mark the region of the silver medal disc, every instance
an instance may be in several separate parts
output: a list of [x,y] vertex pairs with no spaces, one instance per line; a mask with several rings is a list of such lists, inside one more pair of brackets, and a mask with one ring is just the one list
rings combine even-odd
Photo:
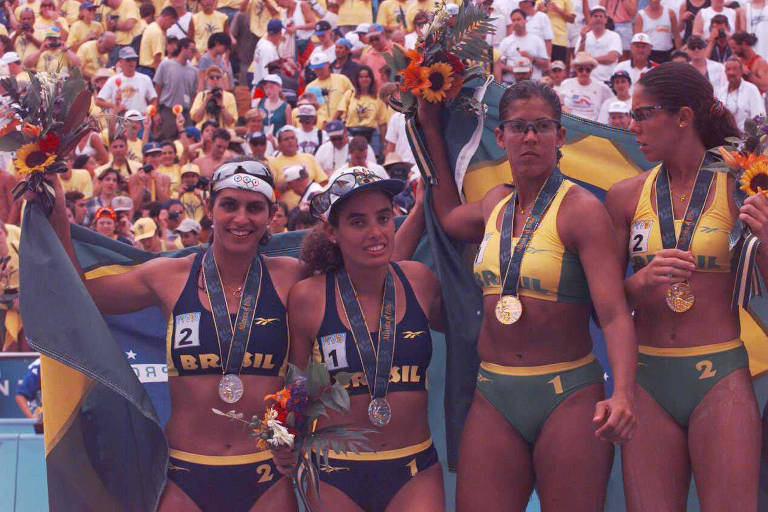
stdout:
[[392,415],[390,406],[385,397],[379,397],[371,400],[369,404],[368,411],[369,419],[372,424],[379,427],[383,427],[389,423]]
[[238,375],[232,374],[225,374],[221,379],[218,385],[218,394],[222,401],[230,404],[238,402],[244,394],[244,386],[242,381]]

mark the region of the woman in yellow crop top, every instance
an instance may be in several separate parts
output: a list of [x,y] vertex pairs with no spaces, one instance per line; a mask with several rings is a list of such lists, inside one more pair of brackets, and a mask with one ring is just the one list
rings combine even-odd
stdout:
[[[530,80],[514,85],[504,93],[499,106],[501,122],[496,131],[497,143],[506,150],[515,186],[498,185],[480,201],[462,205],[454,184],[441,133],[438,107],[420,102],[418,116],[439,180],[433,189],[435,210],[443,229],[453,238],[480,244],[473,271],[483,291],[483,317],[477,345],[481,361],[475,394],[463,431],[458,461],[457,510],[511,509],[524,510],[535,484],[543,510],[595,511],[603,507],[613,451],[612,443],[622,443],[631,437],[635,424],[632,393],[635,369],[636,346],[631,318],[622,287],[623,272],[619,253],[609,241],[613,237],[610,219],[602,204],[589,192],[562,178],[557,163],[566,132],[560,125],[561,107],[557,95],[549,88]],[[551,199],[524,252],[516,292],[523,311],[519,320],[509,326],[501,323],[496,311],[508,265],[500,266],[500,230],[514,191],[516,195],[511,246],[519,244],[523,231],[538,196]],[[589,319],[593,304],[606,335],[616,391],[610,399],[604,399],[603,372],[592,354]]]
[[[724,144],[726,137],[739,135],[731,114],[714,98],[711,84],[688,64],[666,63],[645,74],[633,90],[633,120],[630,126],[647,160],[663,162],[652,170],[616,184],[608,193],[607,204],[616,228],[617,245],[636,271],[624,284],[632,308],[640,347],[635,396],[639,420],[636,435],[622,450],[627,510],[685,510],[692,471],[703,510],[757,511],[758,477],[761,438],[759,414],[750,378],[746,353],[740,340],[739,312],[730,307],[734,280],[728,234],[739,215],[760,239],[768,240],[766,226],[759,221],[768,217],[768,201],[761,195],[747,199],[740,212],[732,199],[734,179],[725,173],[716,173],[707,186],[709,172],[699,169],[709,149]],[[679,244],[683,216],[691,203],[702,205],[689,247]],[[661,219],[675,228],[675,243],[662,244]],[[667,293],[674,286],[687,292],[683,302],[667,305]],[[757,259],[764,273],[767,267],[762,249]],[[700,195],[692,193],[694,184],[703,178]]]

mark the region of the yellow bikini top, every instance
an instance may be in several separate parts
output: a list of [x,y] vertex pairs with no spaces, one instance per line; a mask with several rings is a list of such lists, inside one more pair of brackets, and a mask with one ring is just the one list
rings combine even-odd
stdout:
[[[692,252],[698,272],[731,272],[731,258],[728,239],[733,223],[731,217],[727,195],[727,175],[723,172],[716,172],[714,183],[714,200],[708,209],[704,210],[694,233],[689,250]],[[644,184],[632,222],[629,243],[629,254],[633,268],[637,271],[649,263],[656,253],[663,249],[660,232],[659,219],[652,207],[652,194],[655,194],[655,181],[661,166],[657,166],[649,174]],[[676,237],[679,236],[682,220],[674,219]]]
[[[586,277],[577,255],[567,251],[557,233],[556,220],[560,205],[567,192],[575,184],[565,179],[562,183],[534,234],[522,260],[518,290],[519,295],[544,300],[556,302],[585,303],[590,300]],[[485,233],[474,262],[474,273],[476,281],[483,291],[483,295],[500,294],[502,287],[499,270],[499,252],[500,234],[497,228],[497,221],[505,206],[514,195],[510,194],[499,202],[494,208],[486,224]],[[512,238],[512,251],[520,238]]]

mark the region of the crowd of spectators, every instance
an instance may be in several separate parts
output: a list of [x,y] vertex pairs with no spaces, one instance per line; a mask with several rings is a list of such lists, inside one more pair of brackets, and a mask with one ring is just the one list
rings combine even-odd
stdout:
[[[406,214],[413,203],[418,175],[405,131],[405,118],[388,105],[398,86],[384,56],[395,44],[414,49],[437,5],[433,0],[103,0],[6,0],[0,3],[0,76],[13,76],[22,88],[30,81],[29,71],[67,73],[78,67],[92,91],[93,130],[83,138],[69,159],[70,169],[61,177],[72,222],[123,243],[156,253],[206,243],[212,230],[207,210],[207,184],[217,166],[238,155],[264,161],[273,173],[281,202],[270,229],[275,233],[309,227],[315,222],[307,211],[309,199],[339,167],[362,165],[412,184],[395,202],[400,214]],[[687,61],[710,80],[717,95],[740,123],[765,111],[765,94],[768,89],[768,12],[765,0],[724,4],[724,0],[482,0],[479,4],[491,14],[496,33],[486,36],[491,48],[484,66],[498,81],[507,84],[526,79],[547,81],[560,95],[566,112],[623,129],[629,128],[632,87],[644,72],[667,60]],[[13,154],[0,152],[0,202],[3,308],[7,309],[3,349],[24,349],[23,334],[13,326],[17,287],[19,205],[9,200],[14,181]]]

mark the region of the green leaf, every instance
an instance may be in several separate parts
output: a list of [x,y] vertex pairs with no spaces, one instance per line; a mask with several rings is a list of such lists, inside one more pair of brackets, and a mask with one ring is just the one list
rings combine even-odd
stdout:
[[350,404],[350,398],[348,392],[343,387],[338,385],[331,386],[331,394],[335,407],[333,408],[341,412],[349,410]]
[[317,397],[326,387],[330,386],[330,375],[325,364],[310,360],[307,366],[306,372],[307,376],[307,386],[309,397]]
[[17,151],[25,142],[25,137],[23,132],[18,131],[14,131],[7,134],[0,138],[0,151],[10,152]]
[[351,381],[352,373],[348,372],[337,372],[334,378],[336,383],[341,385],[345,387],[348,386]]

